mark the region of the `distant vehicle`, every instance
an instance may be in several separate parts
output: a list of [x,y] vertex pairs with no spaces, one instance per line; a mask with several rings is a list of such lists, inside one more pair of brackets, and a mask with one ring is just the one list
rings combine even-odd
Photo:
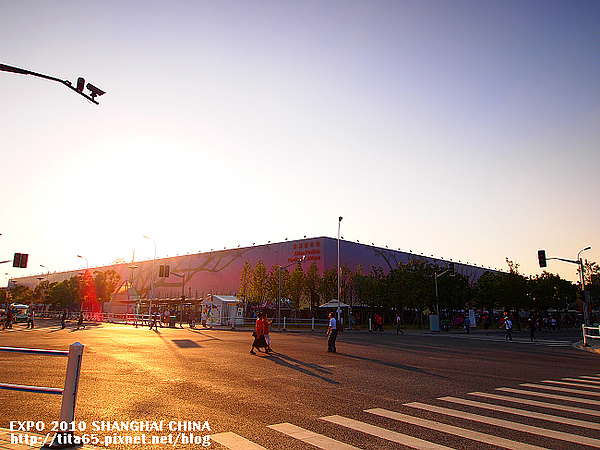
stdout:
[[20,322],[27,322],[28,308],[30,308],[26,305],[20,304],[11,304],[11,309],[13,310],[14,314],[14,318],[13,320],[15,323]]

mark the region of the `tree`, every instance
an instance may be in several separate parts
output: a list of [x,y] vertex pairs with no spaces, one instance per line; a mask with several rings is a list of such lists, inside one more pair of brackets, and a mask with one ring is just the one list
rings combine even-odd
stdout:
[[252,279],[251,288],[251,296],[253,300],[262,303],[266,298],[266,294],[267,292],[266,288],[267,272],[265,264],[260,259],[256,264],[254,268]]
[[318,292],[319,286],[321,282],[321,278],[317,264],[314,261],[309,267],[305,279],[305,292],[309,299],[310,305],[310,310],[313,311],[318,307],[319,303],[319,297]]
[[77,304],[79,297],[79,284],[76,276],[74,276],[59,283],[51,283],[46,295],[48,302],[54,305],[62,307],[72,307]]
[[334,266],[331,270],[324,268],[322,277],[319,284],[318,291],[322,302],[327,302],[334,299],[337,299],[337,279],[336,274],[337,270]]
[[9,290],[10,296],[11,298],[10,303],[31,304],[35,299],[34,291],[27,286],[19,284],[17,284]]
[[287,286],[286,291],[296,311],[300,310],[302,294],[305,289],[305,275],[303,270],[301,264],[297,264],[294,269],[286,286]]
[[[96,300],[100,306],[103,303],[110,300],[120,282],[121,278],[120,274],[114,270],[99,271],[94,271],[94,283]],[[88,300],[92,300],[95,293],[88,293]]]
[[247,297],[249,296],[250,292],[251,283],[253,275],[253,271],[250,262],[246,260],[242,269],[240,276],[240,281],[238,295],[245,302]]

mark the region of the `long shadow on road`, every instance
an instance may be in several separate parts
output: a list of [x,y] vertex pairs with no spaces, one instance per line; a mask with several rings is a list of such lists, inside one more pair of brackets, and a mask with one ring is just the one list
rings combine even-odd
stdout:
[[282,367],[291,369],[310,376],[314,377],[331,384],[340,385],[341,383],[324,375],[327,374],[331,374],[331,371],[323,367],[313,363],[309,363],[278,353],[271,353],[270,356],[266,357],[270,361]]

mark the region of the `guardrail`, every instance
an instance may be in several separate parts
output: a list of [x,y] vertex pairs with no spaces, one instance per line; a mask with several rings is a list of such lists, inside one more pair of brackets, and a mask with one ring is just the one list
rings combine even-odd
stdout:
[[[111,313],[101,312],[93,313],[83,312],[85,320],[91,322],[101,322],[139,326],[149,326],[152,321],[152,317],[148,314],[122,313]],[[291,318],[282,317],[280,323],[275,316],[271,327],[272,331],[279,330],[285,331],[289,328],[311,329],[311,331],[316,331],[317,329],[326,330],[329,323],[329,319],[320,319],[310,318],[306,319],[298,318]],[[233,318],[233,324],[231,317],[222,317],[220,326],[245,327],[254,327],[257,318],[247,317],[244,318],[238,317]],[[39,317],[54,318],[60,318],[63,313],[57,312],[42,312]],[[82,313],[74,311],[69,313],[68,319],[72,320],[76,320]],[[202,328],[200,317],[196,317],[195,324],[198,329]],[[371,319],[361,327],[372,330]],[[180,316],[176,314],[175,326],[180,327]],[[169,327],[164,322],[160,322],[158,327]],[[214,326],[215,324],[209,321],[208,323]],[[360,329],[358,326],[351,329]],[[185,325],[187,320],[183,320]]]
[[583,342],[584,346],[588,346],[587,339],[600,339],[600,326],[596,327],[589,327],[585,325],[582,325],[583,337]]
[[59,424],[68,424],[74,421],[74,414],[84,345],[78,342],[69,346],[69,351],[65,351],[38,349],[7,347],[0,347],[1,352],[33,354],[43,356],[59,356],[68,358],[65,380],[64,389],[47,387],[33,386],[0,383],[0,389],[37,393],[62,395],[61,409],[60,413]]

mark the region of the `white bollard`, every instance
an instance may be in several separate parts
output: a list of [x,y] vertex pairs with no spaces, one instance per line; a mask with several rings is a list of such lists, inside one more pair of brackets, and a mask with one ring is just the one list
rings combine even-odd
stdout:
[[68,362],[61,406],[60,419],[60,423],[71,423],[74,419],[74,414],[78,387],[82,358],[84,347],[81,343],[77,342],[69,346]]

